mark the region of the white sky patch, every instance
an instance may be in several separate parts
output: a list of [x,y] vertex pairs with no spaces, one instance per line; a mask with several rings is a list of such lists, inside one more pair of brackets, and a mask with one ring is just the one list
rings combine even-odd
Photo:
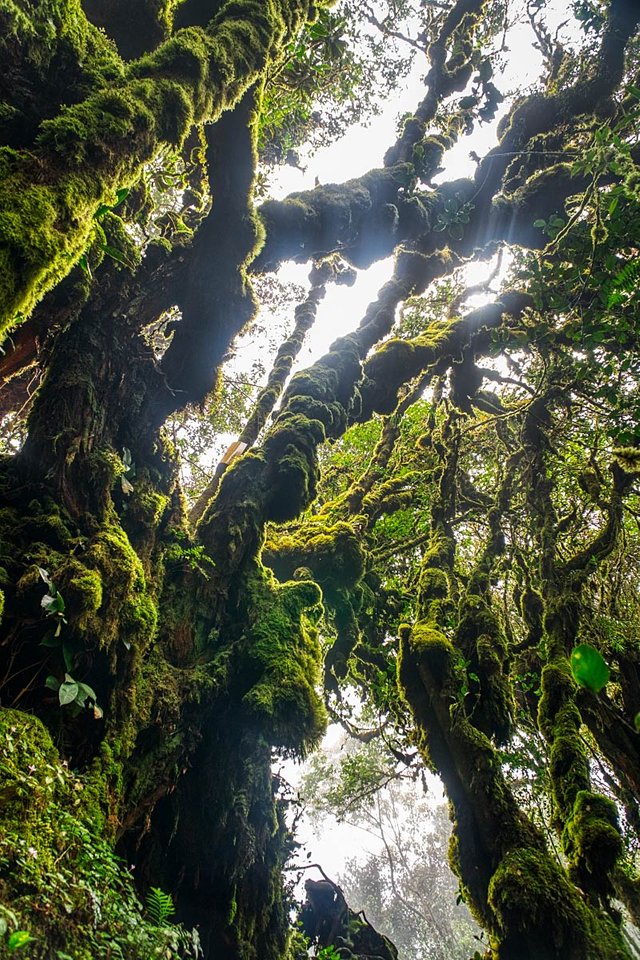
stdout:
[[[318,829],[308,817],[302,816],[298,822],[296,832],[296,839],[302,846],[293,859],[293,863],[303,867],[309,864],[319,864],[330,879],[336,880],[345,869],[347,862],[355,857],[364,858],[373,854],[380,854],[383,849],[383,841],[368,828],[365,823],[358,823],[358,816],[354,817],[354,822],[339,822],[333,817],[327,816]],[[305,771],[305,765],[292,760],[276,763],[276,768],[294,790],[298,790]],[[330,724],[322,744],[322,750],[328,753],[339,752],[345,740],[345,733],[338,724]],[[445,802],[445,796],[440,779],[429,771],[425,771],[428,794],[434,805]],[[310,869],[304,874],[318,880],[321,875],[317,869]],[[422,785],[416,780],[415,785],[416,793],[422,794]]]

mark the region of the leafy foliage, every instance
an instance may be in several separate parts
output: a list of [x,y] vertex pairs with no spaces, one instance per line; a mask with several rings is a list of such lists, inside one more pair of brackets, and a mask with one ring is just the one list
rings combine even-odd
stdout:
[[158,888],[151,887],[146,899],[146,908],[150,921],[157,926],[164,926],[168,920],[175,912],[173,901],[171,896]]

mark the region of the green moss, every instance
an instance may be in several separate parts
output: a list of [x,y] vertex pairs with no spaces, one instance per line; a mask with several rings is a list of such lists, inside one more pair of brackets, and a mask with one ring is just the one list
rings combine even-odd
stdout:
[[322,595],[318,586],[310,580],[279,584],[269,572],[257,567],[246,581],[248,604],[245,634],[246,652],[243,656],[242,676],[255,678],[242,698],[243,703],[271,744],[303,754],[308,747],[318,741],[325,728],[326,714],[316,689],[320,679],[321,650],[313,621],[313,609],[321,603]]
[[[474,680],[470,685],[474,701],[472,709],[473,722],[477,727],[500,743],[506,742],[512,732],[512,718],[514,709],[512,689],[506,668],[507,660],[507,644],[500,621],[492,609],[486,596],[467,592],[461,602],[456,640],[456,645],[461,649],[468,663],[467,673]],[[478,588],[479,583],[475,582],[470,587]]]
[[420,573],[419,580],[419,592],[425,600],[442,600],[446,599],[449,593],[449,583],[447,575],[445,571],[434,567],[427,567],[423,566]]
[[599,919],[587,906],[560,867],[547,856],[533,849],[523,848],[511,851],[503,859],[490,881],[488,899],[503,937],[498,956],[507,960],[547,960],[561,956],[571,960],[581,960],[588,957],[600,960],[622,960],[628,956],[619,931],[609,919]]
[[575,702],[576,686],[572,678],[568,661],[564,659],[546,665],[542,671],[541,686],[542,694],[539,705],[538,725],[541,731],[550,744],[550,771],[555,801],[563,821],[571,814],[576,796],[580,791],[589,789],[590,779],[586,747],[580,735],[581,717]]
[[[35,153],[3,150],[0,160],[0,269],[3,279],[0,293],[4,308],[0,321],[0,333],[30,312],[39,298],[69,271],[87,246],[93,227],[92,214],[99,204],[108,200],[118,188],[137,182],[142,165],[150,160],[166,142],[178,148],[195,122],[216,120],[222,111],[233,106],[258,78],[271,52],[275,52],[288,31],[300,28],[308,11],[307,2],[260,4],[245,0],[224,8],[205,30],[193,27],[177,33],[151,54],[135,62],[116,83],[96,84],[84,100],[61,108],[58,114],[40,123]],[[54,20],[54,33],[58,48],[62,41],[61,32]],[[78,0],[72,6],[79,11]]]
[[623,843],[619,827],[617,807],[612,800],[587,790],[581,790],[576,797],[572,813],[565,826],[563,834],[563,846],[578,885],[602,895],[608,895],[612,893],[610,877],[623,850]]
[[358,583],[364,572],[364,557],[361,538],[355,532],[352,524],[341,521],[331,525],[319,518],[312,518],[292,534],[271,531],[266,541],[263,556],[268,565],[273,567],[281,579],[291,578],[298,568],[307,568],[312,571],[314,579],[324,587],[350,589]]
[[68,606],[69,614],[78,629],[83,630],[87,628],[91,620],[92,615],[97,613],[103,602],[102,579],[99,572],[86,566],[78,560],[71,558],[55,571],[55,584],[65,600],[65,610]]
[[98,641],[103,648],[108,648],[119,639],[138,644],[146,645],[154,635],[157,623],[157,605],[149,593],[142,564],[123,530],[115,525],[98,532],[91,540],[83,561],[100,571],[107,605],[101,612]]
[[441,684],[446,683],[451,677],[459,660],[459,655],[451,643],[442,632],[428,623],[416,623],[412,629],[409,642],[411,651],[418,663],[424,663]]
[[280,522],[295,518],[314,499],[319,475],[316,450],[325,437],[323,425],[319,420],[309,419],[303,415],[286,413],[280,417],[264,444],[264,454],[268,461],[267,485],[270,492],[266,504],[265,519]]

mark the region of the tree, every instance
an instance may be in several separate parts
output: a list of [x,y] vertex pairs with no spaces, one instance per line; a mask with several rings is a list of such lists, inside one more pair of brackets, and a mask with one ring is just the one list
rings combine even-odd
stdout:
[[464,904],[460,900],[457,881],[447,864],[447,850],[451,829],[445,805],[425,775],[424,769],[394,760],[380,736],[362,744],[345,736],[331,750],[321,749],[310,758],[301,788],[302,799],[315,827],[327,833],[336,822],[364,832],[374,850],[349,857],[338,879],[349,905],[362,911],[377,930],[384,931],[398,948],[399,956],[407,960],[456,958],[466,960],[478,945],[480,930],[474,925]]
[[[614,895],[638,918],[638,881],[621,832],[638,824],[637,493],[639,465],[638,374],[638,5],[632,0],[575,3],[580,34],[564,48],[553,38],[538,0],[525,7],[546,71],[539,87],[508,102],[497,140],[470,176],[436,183],[445,152],[480,123],[493,121],[504,98],[497,85],[508,7],[474,0],[428,5],[418,45],[427,51],[426,93],[377,168],[354,180],[254,204],[258,136],[282,151],[310,130],[307,98],[288,105],[283,70],[304,68],[305,83],[347,54],[329,4],[305,0],[111,1],[1,0],[3,146],[0,152],[0,288],[6,453],[0,465],[3,830],[0,839],[0,933],[7,953],[29,946],[33,957],[198,955],[197,924],[204,956],[268,960],[294,950],[281,871],[292,842],[271,761],[273,751],[303,757],[321,738],[327,714],[318,687],[323,670],[329,708],[352,726],[345,682],[361,688],[393,753],[437,770],[448,793],[454,828],[450,857],[466,901],[487,933],[495,960],[628,957]],[[229,345],[256,313],[250,275],[271,272],[287,259],[312,263],[311,288],[247,426],[246,453],[217,470],[191,523],[177,478],[179,464],[162,425],[189,406],[213,401]],[[338,338],[325,357],[287,381],[302,336],[328,284],[391,254],[395,271],[355,331]],[[540,731],[561,857],[506,776],[508,752],[532,723]],[[511,251],[511,269],[495,301],[472,308],[460,271],[469,261],[490,259],[500,247]],[[388,39],[403,30],[364,2],[349,5]],[[126,864],[150,899],[142,913]],[[594,756],[607,776],[594,780]]]

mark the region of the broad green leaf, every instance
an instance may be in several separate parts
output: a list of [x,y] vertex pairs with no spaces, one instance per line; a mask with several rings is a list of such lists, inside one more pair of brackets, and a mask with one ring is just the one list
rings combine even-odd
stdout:
[[130,266],[130,262],[123,252],[111,245],[105,244],[102,248],[107,255],[116,261],[126,266]]
[[78,693],[78,684],[74,682],[74,683],[62,683],[58,692],[60,705],[63,706],[70,704],[76,700]]
[[60,687],[60,681],[52,675],[48,675],[45,681],[45,687],[52,690],[57,692]]
[[88,699],[95,701],[96,697],[95,691],[88,685],[81,682],[77,682],[78,692],[77,699],[83,703]]
[[40,642],[40,646],[52,648],[57,648],[60,646],[59,631],[60,624],[58,624],[56,631],[52,633],[48,633]]
[[571,654],[570,663],[572,674],[578,684],[597,693],[605,686],[609,679],[609,670],[603,657],[594,647],[588,644],[580,644],[574,648]]

